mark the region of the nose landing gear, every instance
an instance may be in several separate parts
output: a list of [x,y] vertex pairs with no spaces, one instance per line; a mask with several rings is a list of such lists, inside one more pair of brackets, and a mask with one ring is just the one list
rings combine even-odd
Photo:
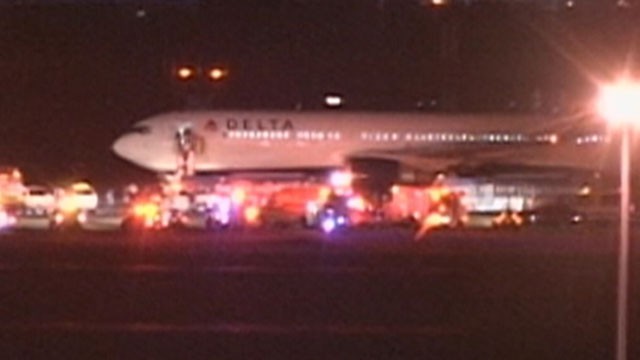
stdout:
[[179,155],[177,167],[177,173],[181,176],[191,176],[194,172],[194,156],[197,143],[196,137],[190,127],[186,127],[184,128],[180,128],[176,133],[176,142]]

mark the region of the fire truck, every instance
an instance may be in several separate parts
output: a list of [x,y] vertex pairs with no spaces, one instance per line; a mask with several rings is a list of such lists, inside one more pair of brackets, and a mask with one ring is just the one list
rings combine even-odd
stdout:
[[23,182],[23,176],[19,169],[15,167],[5,167],[0,169],[0,205],[7,209],[19,207],[22,203],[26,188]]
[[466,209],[462,202],[463,193],[446,185],[440,177],[434,183],[426,186],[412,185],[394,185],[391,189],[392,198],[385,206],[385,218],[392,222],[398,223],[400,222],[412,224],[419,227],[421,232],[436,228],[464,226],[468,221],[468,217]]
[[0,229],[13,225],[16,221],[15,215],[22,205],[23,203],[23,199],[26,189],[23,183],[22,174],[18,168],[14,167],[5,167],[0,169]]

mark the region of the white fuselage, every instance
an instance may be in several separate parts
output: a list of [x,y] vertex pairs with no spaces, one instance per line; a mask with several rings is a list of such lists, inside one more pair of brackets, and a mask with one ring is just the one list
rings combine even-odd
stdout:
[[[180,158],[176,138],[177,131],[189,129],[194,136],[194,168],[195,172],[327,168],[343,166],[350,158],[396,158],[403,155],[450,158],[457,153],[445,150],[467,150],[469,154],[457,152],[458,159],[479,155],[485,150],[523,149],[528,147],[544,161],[561,165],[584,159],[587,144],[602,143],[605,139],[602,134],[587,134],[566,136],[558,131],[558,123],[546,118],[497,115],[458,115],[407,113],[377,113],[328,111],[322,112],[203,111],[166,113],[136,123],[131,131],[123,135],[114,143],[113,148],[118,155],[140,166],[158,172],[175,172]],[[561,148],[565,148],[564,153],[550,154]],[[533,160],[529,155],[516,160]]]

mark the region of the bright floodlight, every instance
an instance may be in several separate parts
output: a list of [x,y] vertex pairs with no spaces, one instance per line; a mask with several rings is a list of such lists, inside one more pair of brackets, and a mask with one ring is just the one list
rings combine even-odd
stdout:
[[227,75],[227,71],[225,69],[218,67],[213,67],[209,72],[209,78],[214,81],[217,81],[222,79]]
[[343,171],[339,170],[331,173],[329,178],[329,182],[332,187],[336,188],[340,188],[347,187],[351,186],[353,179],[353,174],[349,171]]
[[326,94],[325,97],[324,102],[325,100],[325,105],[329,107],[339,107],[344,104],[344,100],[342,96],[338,94]]
[[622,123],[628,124],[640,120],[640,83],[632,82],[628,80],[624,80],[616,83],[604,86],[601,90],[598,106],[599,113],[609,121],[615,124]]
[[323,230],[325,233],[329,233],[333,231],[336,228],[337,224],[334,218],[332,217],[327,217],[329,218],[325,218],[321,223],[321,226]]
[[179,79],[184,80],[185,80],[189,79],[195,75],[195,72],[193,68],[185,66],[183,66],[178,69],[176,73]]
[[630,153],[630,131],[632,126],[640,118],[640,83],[631,81],[623,78],[616,83],[607,85],[602,87],[598,104],[598,109],[601,115],[608,121],[621,126],[620,181],[620,240],[618,256],[616,340],[616,360],[627,360],[628,303],[630,256],[630,233],[629,229],[630,217],[631,174]]

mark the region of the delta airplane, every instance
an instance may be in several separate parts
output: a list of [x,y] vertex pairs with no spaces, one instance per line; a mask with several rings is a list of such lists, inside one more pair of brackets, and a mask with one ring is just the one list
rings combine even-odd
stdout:
[[128,132],[118,138],[113,145],[113,151],[121,157],[144,168],[161,173],[174,173],[186,150],[193,154],[192,165],[194,173],[297,170],[343,168],[351,162],[361,159],[392,161],[423,169],[438,171],[454,166],[493,163],[565,168],[593,169],[606,162],[608,137],[602,129],[592,131],[565,120],[545,117],[505,115],[457,115],[443,114],[327,111],[322,112],[236,111],[192,111],[161,114],[136,123]]

